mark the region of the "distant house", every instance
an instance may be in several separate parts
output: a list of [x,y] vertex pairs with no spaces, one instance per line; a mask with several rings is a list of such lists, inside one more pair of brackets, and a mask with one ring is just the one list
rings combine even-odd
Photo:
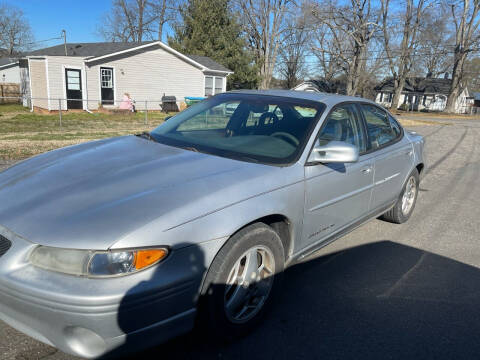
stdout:
[[61,105],[62,110],[72,109],[95,110],[100,107],[113,108],[117,107],[124,94],[128,93],[140,109],[144,108],[146,99],[148,109],[160,109],[163,95],[175,96],[178,101],[188,96],[199,97],[212,95],[226,91],[226,78],[233,72],[207,57],[182,54],[159,41],[139,43],[73,43],[55,46],[30,52],[19,59],[20,67],[28,76],[25,93],[32,97],[31,108],[58,110]]
[[473,107],[479,108],[480,106],[480,93],[476,92],[474,92],[472,96],[473,98]]
[[[414,110],[441,111],[445,109],[452,80],[447,78],[414,77],[407,79],[403,90],[401,94],[397,108],[403,107]],[[394,87],[392,78],[388,78],[375,87],[376,95],[375,101],[383,106],[388,107],[392,106],[393,93]],[[469,95],[468,89],[465,88],[459,96],[455,105],[455,113],[468,113],[472,104],[472,99]]]
[[305,81],[298,85],[291,90],[301,91],[320,92],[328,93],[341,94],[346,95],[346,86],[345,82],[338,79],[334,79],[330,81],[323,79],[314,79]]
[[5,58],[0,58],[0,83],[7,83],[20,84],[21,82],[20,70],[19,66],[19,62],[17,59]]

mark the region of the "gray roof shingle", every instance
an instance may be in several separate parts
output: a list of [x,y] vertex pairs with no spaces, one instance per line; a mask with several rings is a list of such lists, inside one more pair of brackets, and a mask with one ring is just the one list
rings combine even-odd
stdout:
[[[407,78],[403,91],[406,92],[422,93],[433,94],[441,94],[448,95],[450,88],[452,80],[451,79],[437,78],[432,78],[414,77],[412,78]],[[381,83],[375,87],[375,90],[380,91],[393,91],[393,78],[387,78]]]
[[231,72],[231,70],[220,64],[210,58],[205,56],[195,55],[186,55],[187,57],[211,70],[222,71],[227,72]]
[[2,66],[15,63],[19,61],[18,60],[10,58],[0,58],[0,66]]
[[[145,41],[147,42],[135,43],[131,42],[127,43],[123,42],[106,42],[84,43],[67,43],[67,52],[68,56],[89,57],[98,57],[137,47],[143,45],[156,42],[157,41]],[[205,56],[191,55],[185,55],[190,59],[204,66],[210,70],[231,72],[231,70],[209,58]],[[35,50],[24,54],[24,56],[65,56],[65,49],[64,44],[58,45],[42,49]]]
[[[97,57],[114,53],[121,51],[126,50],[150,43],[154,42],[152,41],[138,43],[134,42],[127,43],[123,42],[106,42],[84,43],[67,43],[67,52],[68,56],[89,57]],[[23,54],[26,56],[65,56],[65,48],[63,44],[36,50]]]

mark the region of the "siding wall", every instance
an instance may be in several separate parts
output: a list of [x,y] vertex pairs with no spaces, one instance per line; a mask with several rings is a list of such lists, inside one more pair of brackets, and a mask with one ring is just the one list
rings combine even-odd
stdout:
[[[31,86],[32,84],[31,93],[32,98],[48,98],[47,83],[46,63],[45,59],[30,59],[30,68]],[[43,99],[32,99],[33,106],[48,109],[48,101]]]
[[[145,106],[145,100],[149,100],[148,105],[148,110],[156,110],[160,109],[162,95],[175,96],[178,102],[183,100],[186,96],[204,97],[204,73],[198,68],[159,47],[152,47],[152,49],[109,58],[88,64],[84,64],[85,58],[69,56],[49,56],[44,60],[30,59],[32,78],[33,96],[51,97],[50,104],[45,100],[34,102],[34,106],[57,111],[59,107],[58,99],[66,98],[65,85],[65,68],[80,69],[82,78],[82,95],[84,102],[84,109],[87,109],[87,98],[88,100],[88,109],[94,110],[98,108],[101,100],[100,83],[100,67],[110,67],[114,69],[114,89],[115,103],[114,107],[118,107],[124,93],[129,93],[132,99],[136,101],[137,110],[143,110]],[[62,110],[67,108],[66,101],[62,101]],[[48,89],[45,67],[48,66]],[[224,78],[224,88],[226,83]]]
[[[86,100],[86,93],[84,64],[84,58],[81,57],[49,56],[47,61],[49,73],[49,89],[51,101],[50,102],[50,110],[59,110],[59,103],[58,99],[66,99],[65,71],[65,68],[79,69],[81,70],[82,84],[82,98]],[[66,101],[62,101],[62,109],[67,109]],[[84,107],[85,109],[85,102]]]
[[0,70],[0,82],[20,84],[21,83],[20,70],[18,63],[17,64],[13,64],[8,66],[1,69]]
[[89,109],[97,109],[100,98],[100,67],[114,67],[115,105],[119,105],[124,93],[129,93],[132,99],[137,101],[136,106],[139,111],[145,108],[144,100],[158,100],[147,104],[149,109],[159,109],[163,94],[175,97],[182,100],[186,96],[204,96],[204,75],[202,71],[159,47],[151,50],[140,52],[132,56],[131,52],[128,56],[107,58],[104,62],[98,62],[94,64],[87,64],[87,79],[89,90],[89,99],[96,99],[97,101],[89,103]]

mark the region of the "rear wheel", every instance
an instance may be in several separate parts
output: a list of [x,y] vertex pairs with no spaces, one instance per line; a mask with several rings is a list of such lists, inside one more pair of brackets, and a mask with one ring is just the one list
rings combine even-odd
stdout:
[[280,283],[279,275],[284,271],[284,251],[280,237],[272,228],[262,223],[258,223],[247,227],[236,234],[228,241],[216,256],[208,272],[202,294],[200,311],[202,312],[204,322],[218,335],[225,339],[229,339],[246,334],[259,323],[271,303],[275,293],[279,287]]
[[391,222],[399,224],[406,222],[409,218],[413,212],[416,202],[418,196],[419,180],[419,175],[417,169],[414,169],[409,176],[399,197],[394,207],[384,214],[382,215],[382,219]]

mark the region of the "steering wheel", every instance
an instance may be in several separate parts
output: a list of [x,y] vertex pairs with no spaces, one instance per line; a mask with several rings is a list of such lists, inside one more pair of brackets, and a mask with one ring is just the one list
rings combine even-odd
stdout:
[[271,112],[264,112],[260,117],[258,122],[258,126],[262,126],[265,125],[265,121],[268,117],[272,122],[272,124],[274,124],[278,122],[279,120],[278,116],[275,113]]
[[270,135],[271,136],[281,138],[285,140],[291,144],[297,147],[299,145],[299,141],[296,137],[289,133],[285,132],[275,132]]

